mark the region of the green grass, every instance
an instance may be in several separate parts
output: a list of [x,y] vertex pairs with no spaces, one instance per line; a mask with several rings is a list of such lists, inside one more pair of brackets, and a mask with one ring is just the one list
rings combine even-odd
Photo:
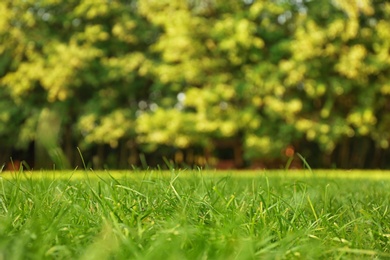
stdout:
[[294,171],[264,172],[248,171],[241,172],[180,171],[147,171],[143,172],[23,172],[15,174],[0,173],[0,259],[307,259],[390,259],[390,172],[358,172],[324,171],[312,172]]

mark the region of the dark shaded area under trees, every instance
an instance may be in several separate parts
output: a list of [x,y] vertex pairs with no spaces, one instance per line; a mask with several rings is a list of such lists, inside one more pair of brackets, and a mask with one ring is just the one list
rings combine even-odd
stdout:
[[17,168],[21,161],[35,169],[55,167],[59,169],[84,167],[78,149],[89,167],[98,168],[165,167],[172,162],[181,167],[207,166],[219,168],[283,168],[293,155],[291,167],[299,168],[303,166],[296,153],[302,154],[313,168],[390,168],[390,22],[390,4],[386,1],[362,0],[308,1],[304,0],[250,1],[167,0],[157,1],[59,1],[47,0],[37,1],[5,0],[0,3],[0,132],[0,165],[4,163],[8,169]]

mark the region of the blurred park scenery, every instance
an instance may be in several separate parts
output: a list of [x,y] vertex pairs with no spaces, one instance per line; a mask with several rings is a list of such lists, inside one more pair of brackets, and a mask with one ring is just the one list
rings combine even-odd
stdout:
[[281,168],[290,160],[291,167],[301,168],[303,163],[296,155],[302,155],[314,168],[390,168],[390,2],[383,0],[274,0],[157,0],[1,0],[0,5],[0,165],[9,163],[11,157],[15,167],[21,160],[34,169],[49,168],[68,169],[82,166],[81,154],[88,166],[95,168],[123,169],[146,164],[151,166],[162,165],[168,161],[180,166],[207,166],[219,168]]

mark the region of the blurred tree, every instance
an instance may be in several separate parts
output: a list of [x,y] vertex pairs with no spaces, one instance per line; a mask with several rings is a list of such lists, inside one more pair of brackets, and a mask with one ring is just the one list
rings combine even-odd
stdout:
[[[242,139],[246,159],[281,157],[281,149],[292,143],[312,143],[318,145],[323,155],[316,153],[313,157],[323,157],[321,164],[330,167],[330,155],[336,152],[341,159],[336,159],[338,166],[364,167],[370,146],[367,140],[373,140],[379,149],[387,149],[389,140],[387,132],[389,123],[385,113],[388,109],[387,88],[388,60],[388,26],[389,4],[382,2],[366,1],[281,1],[277,2],[259,1],[199,2],[183,1],[144,1],[139,8],[152,22],[162,26],[162,35],[152,49],[160,53],[162,57],[161,64],[155,67],[156,79],[167,85],[184,99],[176,105],[181,115],[192,122],[195,134],[190,129],[178,127],[170,132],[164,125],[157,126],[152,123],[170,117],[172,104],[164,111],[140,117],[142,127],[140,131],[143,141],[156,144],[176,145],[175,133],[191,137],[200,136],[205,146],[210,145],[212,139],[228,139],[234,137]],[[157,132],[167,137],[159,139],[148,138]],[[352,145],[350,139],[358,144]],[[340,146],[349,148],[335,149]]]
[[[284,155],[282,151],[291,144],[311,159],[321,158],[314,166],[364,167],[377,165],[388,149],[390,138],[389,96],[390,40],[390,4],[385,1],[364,0],[304,1],[292,0],[284,1],[244,0],[240,1],[178,0],[145,1],[97,0],[68,1],[56,0],[5,0],[0,3],[0,141],[3,149],[2,157],[8,157],[12,149],[26,149],[33,141],[37,147],[36,168],[61,160],[63,167],[75,166],[77,161],[76,146],[100,167],[108,160],[113,167],[124,167],[137,163],[138,151],[167,153],[167,146],[177,152],[176,159],[184,156],[180,150],[202,148],[207,155],[222,143],[234,145],[234,156],[241,156],[248,161],[281,159]],[[39,159],[50,157],[50,162]]]
[[[250,159],[264,157],[280,157],[280,151],[295,138],[295,128],[284,123],[284,117],[288,115],[291,122],[295,119],[293,115],[300,111],[303,102],[293,97],[281,98],[285,90],[279,78],[278,61],[288,54],[288,40],[293,26],[281,21],[281,17],[292,20],[292,4],[281,4],[276,2],[260,1],[248,2],[200,1],[195,4],[190,1],[161,1],[157,4],[152,1],[143,1],[140,5],[140,11],[153,22],[163,27],[161,36],[151,49],[161,54],[162,61],[153,68],[157,79],[162,84],[169,85],[172,90],[176,90],[177,98],[175,108],[176,112],[172,112],[172,104],[168,102],[166,110],[163,103],[159,112],[144,115],[139,118],[139,132],[143,142],[186,147],[200,143],[205,147],[212,149],[212,140],[238,138],[244,146],[245,158]],[[155,122],[163,122],[167,118],[192,127],[178,127],[171,129],[164,124],[155,124]],[[181,142],[180,136],[185,136],[186,142]],[[155,138],[158,132],[160,138]]]
[[[324,153],[329,154],[337,152],[336,161],[340,167],[365,167],[369,149],[372,149],[367,141],[374,140],[378,148],[388,149],[389,138],[387,129],[388,122],[385,115],[388,110],[388,98],[383,90],[388,86],[389,60],[384,58],[389,52],[388,37],[387,33],[390,4],[383,2],[359,1],[340,1],[331,4],[327,1],[307,2],[305,6],[306,12],[300,13],[291,43],[291,58],[280,61],[280,70],[285,74],[284,85],[296,88],[295,93],[299,93],[300,99],[304,101],[304,108],[295,122],[296,129],[305,134],[307,139],[318,143]],[[351,141],[358,143],[357,147]],[[339,146],[344,148],[334,150]],[[366,136],[370,138],[360,139]]]
[[[139,101],[148,100],[153,91],[147,75],[150,65],[146,56],[148,46],[154,41],[156,31],[147,21],[137,14],[135,2],[130,1],[46,1],[2,1],[0,8],[5,15],[0,18],[1,52],[1,92],[3,96],[9,96],[11,100],[2,100],[4,106],[14,103],[14,108],[5,110],[2,118],[3,124],[9,126],[0,128],[5,139],[7,134],[11,130],[14,141],[9,142],[10,146],[26,146],[29,142],[38,140],[36,133],[37,126],[47,124],[46,117],[41,115],[41,111],[49,110],[60,118],[60,131],[55,131],[63,145],[57,144],[56,149],[65,148],[65,154],[70,160],[74,160],[74,152],[77,146],[87,149],[88,145],[108,144],[113,148],[117,147],[122,139],[130,139],[134,137],[134,124],[135,114],[139,109]],[[44,128],[49,132],[53,128]],[[38,160],[36,167],[41,166]],[[55,162],[55,156],[50,159]]]

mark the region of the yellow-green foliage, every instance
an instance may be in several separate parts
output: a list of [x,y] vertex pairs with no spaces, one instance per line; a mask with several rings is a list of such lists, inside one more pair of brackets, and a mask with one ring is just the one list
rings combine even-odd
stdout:
[[278,157],[282,148],[291,143],[305,140],[319,144],[320,148],[330,154],[343,139],[363,136],[371,139],[381,148],[389,147],[389,119],[387,115],[390,91],[389,83],[390,57],[390,4],[385,1],[356,0],[318,1],[183,1],[179,0],[159,1],[81,1],[47,0],[38,1],[4,0],[0,4],[0,145],[24,147],[37,138],[35,131],[40,113],[46,109],[55,110],[61,117],[61,128],[58,139],[85,147],[97,144],[108,144],[115,148],[121,140],[133,139],[144,149],[151,151],[163,145],[185,148],[192,146],[207,146],[210,140],[239,137],[244,145],[246,157],[251,159],[259,156]]

